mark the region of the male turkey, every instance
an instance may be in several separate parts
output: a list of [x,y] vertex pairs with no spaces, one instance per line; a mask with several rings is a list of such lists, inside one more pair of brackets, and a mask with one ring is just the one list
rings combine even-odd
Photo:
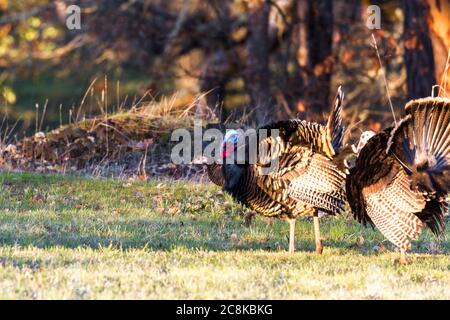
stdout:
[[447,195],[450,189],[450,132],[449,128],[450,116],[450,99],[430,97],[411,101],[405,106],[406,116],[394,127],[390,127],[379,133],[365,132],[362,137],[358,146],[358,157],[346,180],[346,192],[354,217],[361,223],[375,225],[385,237],[401,250],[400,263],[406,263],[406,251],[412,246],[410,241],[418,238],[424,226],[428,227],[437,235],[443,232],[445,224],[444,215],[447,209]]
[[[330,115],[326,125],[322,125],[294,119],[275,123],[259,128],[258,134],[265,130],[278,129],[280,134],[276,137],[269,136],[258,143],[258,147],[268,151],[266,159],[259,158],[255,163],[250,163],[249,158],[245,159],[244,163],[229,163],[228,158],[237,152],[239,146],[248,149],[248,143],[242,141],[243,136],[235,130],[228,131],[224,139],[222,146],[224,189],[231,194],[233,198],[260,214],[269,217],[276,217],[289,220],[290,226],[289,253],[294,252],[295,219],[300,216],[313,216],[315,232],[316,253],[322,253],[322,245],[320,236],[318,210],[331,214],[336,214],[341,212],[346,201],[345,196],[345,182],[347,169],[345,162],[345,155],[351,148],[341,149],[344,130],[341,116],[343,96],[343,92],[339,89]],[[278,159],[278,167],[270,172],[266,172],[268,159]]]

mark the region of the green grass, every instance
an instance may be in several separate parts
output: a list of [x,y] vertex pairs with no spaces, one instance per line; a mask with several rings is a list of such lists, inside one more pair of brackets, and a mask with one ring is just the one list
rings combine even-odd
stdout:
[[[287,255],[288,227],[286,222],[275,220],[272,225],[263,217],[256,218],[249,229],[244,226],[242,216],[245,210],[214,186],[164,181],[126,182],[28,174],[0,173],[0,299],[96,299],[100,298],[203,299],[284,299],[317,298],[333,299],[348,298],[380,299],[387,298],[417,298],[450,299],[450,243],[446,239],[440,243],[426,231],[414,245],[411,264],[404,266],[394,262],[398,254],[389,250],[382,252],[373,249],[381,242],[390,250],[389,245],[377,231],[363,228],[352,220],[345,217],[321,219],[325,248],[323,256],[314,255],[313,224],[306,219],[298,221],[296,233],[297,253]],[[434,250],[442,253],[429,254]]]

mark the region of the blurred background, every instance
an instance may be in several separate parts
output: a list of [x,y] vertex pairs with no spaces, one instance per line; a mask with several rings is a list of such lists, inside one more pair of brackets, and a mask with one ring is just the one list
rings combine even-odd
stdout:
[[[446,66],[450,44],[450,0],[388,0],[384,1],[306,0],[101,0],[57,1],[43,0],[0,0],[0,115],[3,120],[3,129],[9,126],[8,138],[13,140],[40,131],[46,131],[101,114],[111,114],[148,104],[165,104],[157,116],[163,116],[168,109],[198,109],[198,105],[208,106],[209,118],[218,121],[238,121],[244,119],[248,125],[259,125],[271,120],[299,117],[320,122],[325,118],[338,86],[342,84],[346,97],[346,121],[355,128],[378,130],[393,122],[384,81],[385,76],[396,114],[400,117],[405,102],[409,99],[432,95],[432,85],[441,84],[434,94],[444,96],[450,87],[450,72]],[[77,5],[80,9],[80,29],[68,29],[69,5]],[[372,5],[380,7],[380,29],[367,28],[375,12],[367,9]]]

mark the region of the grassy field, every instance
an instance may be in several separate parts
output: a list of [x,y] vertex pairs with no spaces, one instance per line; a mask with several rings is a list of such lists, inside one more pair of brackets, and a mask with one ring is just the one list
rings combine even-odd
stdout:
[[411,265],[404,266],[393,262],[397,255],[377,231],[365,229],[346,217],[321,219],[325,248],[323,256],[314,255],[313,228],[311,221],[303,220],[297,224],[297,252],[291,256],[287,254],[288,224],[282,221],[270,221],[258,216],[249,228],[244,226],[242,216],[245,210],[214,186],[163,181],[137,182],[125,182],[27,174],[0,173],[0,299],[96,299],[101,298],[202,299],[292,299],[315,298],[335,299],[348,298],[378,299],[389,298],[417,298],[450,299],[450,243],[448,237],[439,243],[428,231],[414,245]]

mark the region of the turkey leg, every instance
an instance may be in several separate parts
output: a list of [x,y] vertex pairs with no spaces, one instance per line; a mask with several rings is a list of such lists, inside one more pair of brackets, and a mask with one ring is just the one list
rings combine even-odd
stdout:
[[400,256],[399,263],[405,265],[409,263],[409,261],[406,256],[406,251],[405,249],[401,249],[400,252]]
[[314,214],[313,220],[314,222],[314,231],[315,237],[316,253],[318,254],[322,254],[323,249],[321,237],[320,232],[320,226],[318,214],[318,213],[317,209]]
[[295,227],[296,219],[294,218],[289,218],[288,220],[290,227],[289,246],[289,254],[290,254],[294,253],[295,249]]

